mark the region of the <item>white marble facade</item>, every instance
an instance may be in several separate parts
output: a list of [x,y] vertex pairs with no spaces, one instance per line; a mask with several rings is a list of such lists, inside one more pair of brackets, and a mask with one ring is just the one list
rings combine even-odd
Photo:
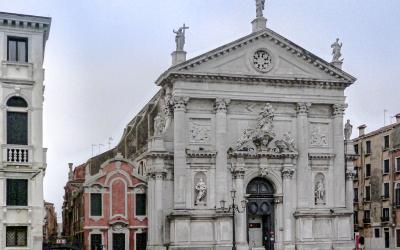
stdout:
[[[0,156],[0,249],[22,249],[41,250],[43,238],[44,203],[43,192],[43,180],[46,168],[46,148],[43,148],[43,114],[44,74],[43,63],[45,46],[49,35],[51,18],[45,17],[0,12],[0,81],[1,85],[0,94],[1,107],[0,118],[1,127],[0,132],[0,138],[2,149]],[[21,114],[26,114],[27,137],[25,142],[16,144],[8,143],[7,112],[17,112]],[[8,204],[7,181],[16,179],[26,181],[26,189],[17,190],[27,192],[27,202],[23,204]],[[10,55],[14,49],[10,48],[10,40],[23,41],[27,46],[19,46],[18,51],[19,55],[17,60]],[[10,106],[7,101],[12,98],[17,98],[26,102],[25,106]],[[18,241],[15,240],[15,234],[10,232],[15,226],[23,230],[18,236]],[[23,236],[25,231],[27,237]]]
[[[155,104],[154,112],[163,118],[165,127],[151,138],[148,151],[141,157],[146,159],[149,173],[149,236],[148,249],[206,249],[232,249],[232,216],[221,209],[220,200],[231,202],[230,190],[235,188],[238,206],[241,200],[261,202],[267,199],[270,205],[257,214],[248,210],[236,216],[236,241],[238,249],[292,249],[305,250],[340,249],[353,250],[352,213],[352,186],[351,179],[352,165],[348,163],[345,171],[343,116],[346,107],[344,92],[356,79],[331,63],[325,61],[268,29],[256,25],[254,33],[190,60],[176,64],[160,76],[156,83],[164,89]],[[271,187],[270,193],[259,196],[249,191],[249,183],[255,180]],[[268,239],[264,242],[264,223],[268,229]],[[266,224],[267,218],[273,220]],[[264,248],[267,241],[272,242]]]

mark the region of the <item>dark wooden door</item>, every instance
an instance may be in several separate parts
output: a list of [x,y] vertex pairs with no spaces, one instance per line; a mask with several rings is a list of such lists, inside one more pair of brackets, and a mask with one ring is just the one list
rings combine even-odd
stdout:
[[146,250],[147,242],[147,233],[139,233],[141,234],[136,234],[136,250]]
[[262,217],[263,223],[263,245],[264,245],[266,250],[274,250],[275,237],[275,233],[273,225],[273,216],[271,215],[266,215]]
[[113,234],[113,250],[125,250],[125,234]]

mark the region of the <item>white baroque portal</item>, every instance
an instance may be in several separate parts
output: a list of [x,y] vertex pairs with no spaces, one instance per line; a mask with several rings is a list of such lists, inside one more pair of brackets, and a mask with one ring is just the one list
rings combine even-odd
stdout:
[[[263,26],[262,21],[266,19],[260,16],[253,23],[253,27],[260,30],[188,61],[182,61],[162,74],[156,82],[163,89],[152,101],[150,114],[165,113],[165,124],[150,139],[148,150],[137,157],[146,160],[149,177],[149,232],[148,249],[231,249],[233,242],[233,215],[221,207],[225,200],[225,208],[232,204],[231,189],[236,191],[235,201],[240,210],[235,215],[235,241],[237,249],[298,250],[353,249],[352,216],[352,181],[346,181],[343,126],[344,102],[344,89],[357,80],[339,68],[325,61]],[[176,51],[172,56],[183,55],[184,51]],[[353,164],[347,163],[350,172]],[[242,201],[248,201],[242,209]]]

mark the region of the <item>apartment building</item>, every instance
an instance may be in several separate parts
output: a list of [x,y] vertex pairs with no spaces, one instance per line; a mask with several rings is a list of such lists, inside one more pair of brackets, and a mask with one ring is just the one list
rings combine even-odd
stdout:
[[395,123],[383,127],[369,133],[365,133],[366,125],[359,126],[359,136],[354,139],[354,146],[355,152],[360,156],[354,162],[356,173],[354,180],[354,223],[355,231],[364,237],[366,249],[374,249],[395,248],[400,247],[400,114],[397,114]]

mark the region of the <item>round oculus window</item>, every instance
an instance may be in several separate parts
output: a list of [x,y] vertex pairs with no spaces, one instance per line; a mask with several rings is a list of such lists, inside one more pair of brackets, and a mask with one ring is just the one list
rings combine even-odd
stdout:
[[273,66],[272,60],[272,56],[265,50],[258,50],[254,53],[253,58],[253,65],[255,68],[257,70],[261,72],[265,73],[271,70]]

